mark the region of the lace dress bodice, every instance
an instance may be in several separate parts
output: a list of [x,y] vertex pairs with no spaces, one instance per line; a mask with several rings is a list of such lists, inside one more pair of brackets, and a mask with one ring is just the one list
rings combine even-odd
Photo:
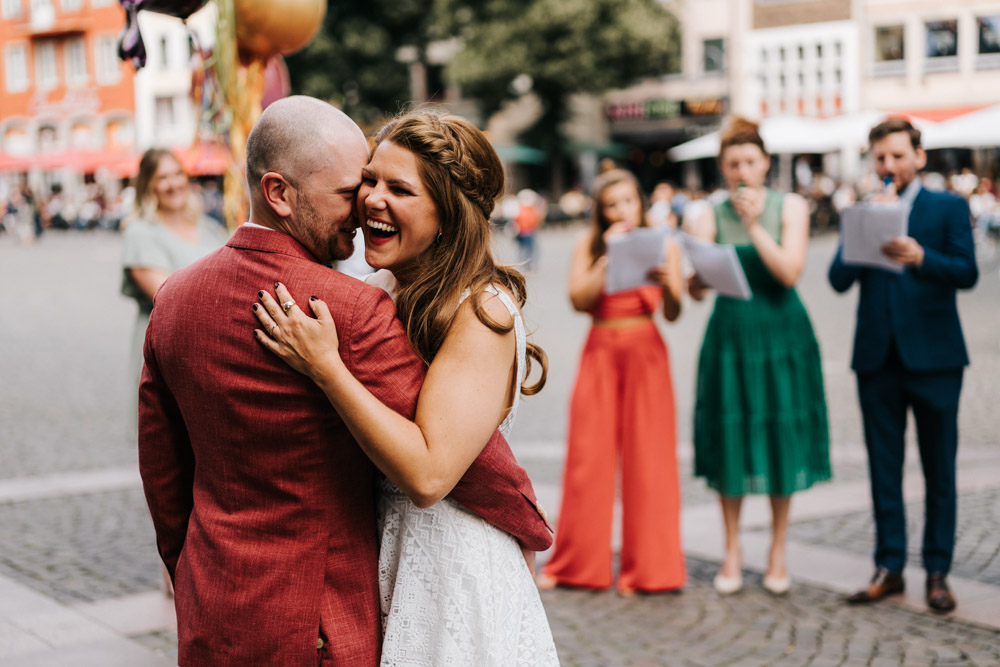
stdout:
[[[558,665],[558,658],[542,603],[516,540],[448,498],[424,510],[415,506],[394,484],[382,477],[378,507],[378,527],[381,538],[379,565],[380,602],[384,632],[381,662],[382,666],[445,667]],[[518,308],[504,291],[490,285],[486,291],[499,297],[512,315],[517,349],[514,401],[498,429],[508,438],[516,416],[526,365],[526,333]],[[470,295],[466,291],[459,303]]]

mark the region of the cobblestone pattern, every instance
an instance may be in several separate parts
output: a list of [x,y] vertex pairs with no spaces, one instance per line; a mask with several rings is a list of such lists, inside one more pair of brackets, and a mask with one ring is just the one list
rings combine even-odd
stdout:
[[683,593],[619,598],[615,593],[559,589],[542,594],[562,662],[566,666],[643,666],[664,665],[689,667],[774,665],[855,666],[1000,665],[1000,633],[889,606],[855,607],[846,605],[841,596],[822,589],[799,585],[785,598],[777,599],[760,589],[760,576],[744,572],[745,590],[735,596],[720,598],[710,586],[718,565],[689,559],[690,583]]
[[[796,586],[786,598],[777,599],[760,589],[760,575],[744,572],[746,590],[735,596],[721,599],[710,586],[718,565],[689,558],[690,585],[681,593],[621,598],[612,592],[559,589],[541,594],[564,667],[669,666],[699,667],[718,666],[806,665],[815,667],[869,665],[873,667],[950,665],[979,666],[1000,664],[1000,634],[949,620],[922,615],[889,606],[860,608],[847,606],[839,595],[814,587]],[[176,632],[164,631],[134,637],[138,642],[162,654],[176,658]]]
[[156,551],[154,534],[141,489],[128,490],[0,505],[0,573],[57,600],[69,604],[113,598],[158,588],[161,581],[161,565]]
[[[988,584],[1000,586],[1000,543],[995,532],[1000,524],[1000,487],[960,495],[955,549],[952,570],[953,574]],[[793,524],[788,531],[790,540],[867,555],[874,552],[874,524],[871,512],[856,512]],[[923,501],[906,505],[908,544],[908,560],[910,565],[922,567],[920,552],[924,519]]]

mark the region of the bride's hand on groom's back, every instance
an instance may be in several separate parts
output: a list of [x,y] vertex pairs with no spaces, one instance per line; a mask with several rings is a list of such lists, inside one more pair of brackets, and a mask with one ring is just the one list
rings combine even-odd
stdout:
[[253,304],[253,310],[262,327],[254,331],[255,336],[262,345],[297,371],[315,380],[326,369],[342,364],[339,352],[339,339],[335,323],[325,302],[315,297],[310,297],[308,303],[314,317],[308,316],[282,283],[275,283],[275,293],[277,300],[266,291],[258,292],[259,304]]

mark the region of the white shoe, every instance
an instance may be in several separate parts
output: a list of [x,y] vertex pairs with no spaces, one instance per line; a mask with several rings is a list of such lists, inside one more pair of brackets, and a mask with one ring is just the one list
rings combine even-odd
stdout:
[[789,576],[780,577],[765,575],[762,581],[763,588],[773,595],[779,596],[787,594],[791,586],[791,580]]
[[720,573],[713,579],[713,585],[716,591],[721,595],[731,595],[739,592],[742,588],[743,583],[741,574],[734,577],[725,576]]

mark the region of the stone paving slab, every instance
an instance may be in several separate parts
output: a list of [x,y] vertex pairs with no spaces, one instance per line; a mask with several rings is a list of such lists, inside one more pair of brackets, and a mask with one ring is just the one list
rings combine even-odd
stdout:
[[120,635],[101,623],[0,575],[0,667],[168,667],[176,662]]
[[[952,573],[982,583],[1000,586],[1000,542],[996,535],[1000,522],[1000,487],[962,494],[959,502],[955,552]],[[868,556],[874,552],[874,522],[870,510],[833,516],[792,524],[789,531],[789,540],[848,551]],[[924,520],[923,502],[911,502],[906,505],[909,566],[921,567],[920,551]]]

